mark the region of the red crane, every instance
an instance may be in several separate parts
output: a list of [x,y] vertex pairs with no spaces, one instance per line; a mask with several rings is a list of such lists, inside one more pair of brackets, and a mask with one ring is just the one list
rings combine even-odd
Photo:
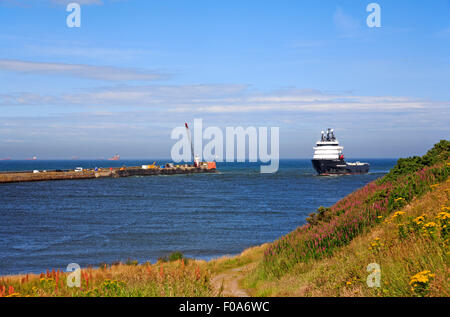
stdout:
[[187,133],[188,138],[190,143],[191,149],[191,153],[192,161],[194,161],[194,150],[192,141],[190,131],[187,123],[185,123],[185,125]]

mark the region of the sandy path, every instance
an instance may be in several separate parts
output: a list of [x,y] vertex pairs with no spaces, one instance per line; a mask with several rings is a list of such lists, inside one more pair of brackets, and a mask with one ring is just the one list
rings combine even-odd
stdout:
[[225,271],[213,277],[211,281],[212,285],[214,289],[214,296],[235,297],[248,297],[250,296],[247,291],[239,287],[239,281],[242,276],[242,270],[246,267],[244,266]]

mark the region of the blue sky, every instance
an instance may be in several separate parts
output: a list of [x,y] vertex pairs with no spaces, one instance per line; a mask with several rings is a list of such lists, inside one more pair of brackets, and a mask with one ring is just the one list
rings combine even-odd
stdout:
[[373,1],[255,1],[207,1],[199,0],[183,1],[81,0],[81,28],[67,28],[66,0],[0,0],[0,157],[27,158],[36,155],[40,158],[101,158],[120,153],[123,158],[168,158],[174,141],[169,138],[172,128],[202,117],[204,126],[280,126],[280,156],[288,158],[303,158],[312,156],[312,147],[323,129],[334,127],[348,157],[396,157],[423,153],[440,139],[449,138],[450,74],[450,0],[420,1],[402,0],[376,1],[381,7],[381,28],[368,28],[366,6]]

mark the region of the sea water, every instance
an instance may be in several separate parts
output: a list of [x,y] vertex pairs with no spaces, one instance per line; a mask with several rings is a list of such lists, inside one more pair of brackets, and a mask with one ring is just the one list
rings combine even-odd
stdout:
[[[218,163],[218,174],[202,174],[50,181],[0,184],[0,275],[24,273],[39,273],[48,269],[65,269],[69,263],[77,263],[82,267],[132,259],[140,262],[153,261],[174,251],[180,251],[187,257],[206,259],[236,254],[249,247],[273,241],[305,223],[306,217],[320,206],[330,206],[348,194],[387,173],[395,164],[395,159],[359,159],[371,163],[370,173],[366,175],[353,175],[329,177],[316,175],[309,160],[281,160],[278,172],[274,174],[260,174],[259,163]],[[73,169],[79,166],[85,168],[120,166],[140,166],[155,161],[148,160],[95,161],[0,161],[0,171],[15,170]],[[165,159],[156,163],[163,164]]]

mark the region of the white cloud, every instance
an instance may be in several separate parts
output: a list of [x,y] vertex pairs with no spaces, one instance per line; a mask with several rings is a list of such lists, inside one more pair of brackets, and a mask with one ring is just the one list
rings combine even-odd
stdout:
[[370,112],[403,111],[412,111],[429,109],[441,105],[435,102],[404,97],[388,96],[360,96],[349,94],[329,94],[314,90],[291,89],[265,93],[251,89],[245,85],[227,85],[155,85],[133,86],[123,85],[100,88],[91,91],[80,93],[69,93],[57,95],[41,95],[22,92],[23,93],[6,94],[0,95],[0,105],[6,106],[25,105],[35,105],[94,107],[110,109],[118,107],[151,109],[167,113],[208,113],[215,114],[238,113],[253,113],[326,112],[330,113],[359,111]]
[[61,75],[91,79],[111,81],[128,81],[132,80],[141,81],[149,81],[163,79],[165,79],[169,76],[153,71],[129,68],[124,68],[109,66],[98,66],[78,64],[58,63],[35,62],[16,60],[4,59],[0,59],[0,70],[10,71],[29,74]]
[[118,61],[122,62],[125,60],[132,60],[138,57],[148,56],[153,51],[142,49],[129,49],[110,47],[112,48],[102,47],[93,47],[89,45],[77,43],[76,45],[62,46],[52,46],[30,45],[26,45],[25,49],[32,52],[36,55],[46,56],[44,57],[53,56],[62,56],[66,58],[72,56],[77,57],[88,58],[91,60],[98,60],[103,62],[107,60],[110,61]]
[[[156,86],[120,86],[103,88],[81,94],[72,94],[48,96],[26,93],[6,94],[0,95],[0,105],[11,105],[12,100],[25,107],[12,107],[5,110],[0,118],[0,130],[2,138],[4,156],[23,157],[44,153],[50,158],[75,156],[100,157],[118,152],[129,157],[140,157],[151,156],[166,157],[171,145],[170,130],[196,118],[203,118],[205,126],[279,126],[282,132],[281,151],[292,155],[304,147],[302,156],[308,156],[319,131],[326,127],[335,127],[346,141],[347,148],[358,148],[358,142],[367,141],[363,134],[369,134],[378,156],[386,155],[393,156],[392,145],[416,138],[429,140],[430,144],[448,135],[449,102],[440,103],[395,96],[358,96],[346,94],[329,94],[308,90],[290,90],[262,93],[241,85]],[[49,105],[41,114],[39,105]],[[24,140],[24,142],[7,142],[3,140]],[[311,96],[317,96],[318,102],[311,101]],[[112,143],[115,151],[110,153]],[[32,151],[33,146],[38,150]]]

